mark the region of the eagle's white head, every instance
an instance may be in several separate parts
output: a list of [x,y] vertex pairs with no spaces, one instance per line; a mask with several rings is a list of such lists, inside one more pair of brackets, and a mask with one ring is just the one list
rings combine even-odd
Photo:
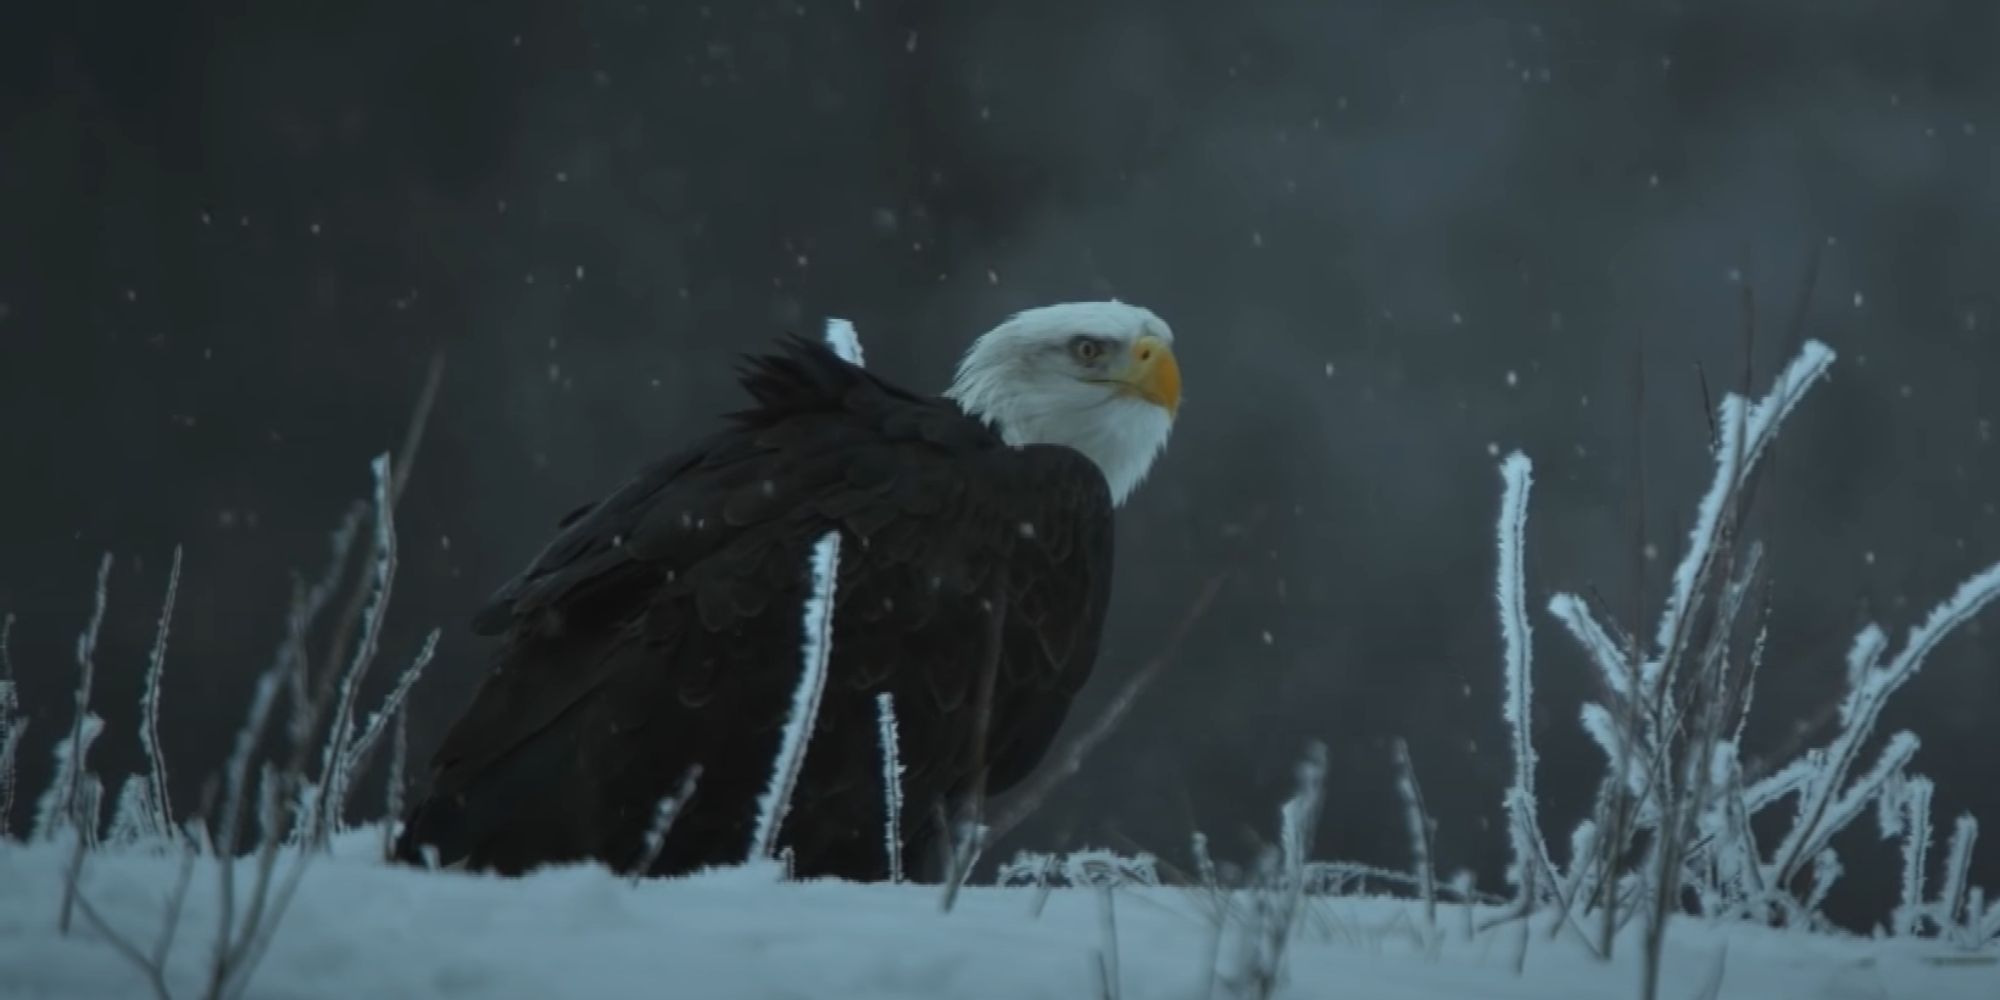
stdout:
[[972,415],[987,421],[1012,445],[1053,444],[1071,447],[1092,460],[1106,478],[1114,505],[1121,505],[1141,482],[1168,441],[1181,399],[1181,381],[1170,327],[1149,309],[1116,302],[1084,302],[1051,305],[1023,311],[977,339],[960,363],[955,380],[945,394]]

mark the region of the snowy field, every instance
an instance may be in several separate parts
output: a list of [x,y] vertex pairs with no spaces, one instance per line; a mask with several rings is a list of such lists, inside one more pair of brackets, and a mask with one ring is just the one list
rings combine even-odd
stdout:
[[[1034,889],[972,887],[946,915],[935,886],[778,882],[773,868],[745,868],[635,885],[596,866],[553,870],[514,880],[393,868],[376,861],[379,833],[345,835],[332,855],[314,860],[245,997],[278,1000],[447,997],[516,998],[676,997],[754,1000],[869,998],[1016,1000],[1102,997],[1098,954],[1115,958],[1114,997],[1150,998],[1226,997],[1235,943],[1219,947],[1206,891],[1170,888],[1119,888],[1108,925],[1099,891],[1054,888],[1037,916]],[[1464,907],[1441,903],[1434,947],[1423,945],[1417,906],[1377,897],[1311,901],[1290,944],[1281,998],[1436,1000],[1440,998],[1597,998],[1633,996],[1637,973],[1634,948],[1604,964],[1571,940],[1550,940],[1538,919],[1521,974],[1513,969],[1521,927],[1509,924],[1466,937]],[[1902,998],[1989,1000],[2000,996],[2000,968],[1990,955],[1970,958],[1936,941],[1848,938],[1683,920],[1671,925],[1663,997],[1701,997],[1721,958],[1720,997],[1746,1000]],[[0,847],[0,997],[118,999],[154,995],[143,976],[86,927],[65,938],[56,932],[65,848],[13,843]],[[150,943],[179,864],[171,858],[108,849],[92,856],[81,885],[108,922],[138,941]],[[206,860],[197,869],[169,967],[174,996],[198,996],[216,921],[214,872]]]

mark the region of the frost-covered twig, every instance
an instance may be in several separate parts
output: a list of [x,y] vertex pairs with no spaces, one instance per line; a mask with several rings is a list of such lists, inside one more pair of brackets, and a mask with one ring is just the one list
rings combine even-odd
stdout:
[[383,833],[383,858],[392,857],[394,844],[397,837],[404,810],[404,801],[407,779],[408,743],[408,713],[400,707],[395,714],[395,724],[389,768],[385,783],[385,803],[382,823]]
[[[840,532],[830,530],[817,541],[811,558],[811,591],[803,612],[803,641],[801,674],[768,787],[759,800],[757,819],[747,857],[752,860],[775,857],[780,831],[815,728],[832,653],[834,600],[839,575]],[[829,320],[825,334],[828,343],[845,359],[858,366],[863,363],[859,340],[851,323],[839,319]]]
[[[218,939],[209,985],[211,999],[232,1000],[241,996],[266,952],[310,862],[332,831],[323,820],[344,801],[348,778],[333,783],[334,795],[315,799],[306,775],[316,748],[321,751],[323,784],[330,781],[323,764],[331,750],[339,762],[353,745],[352,712],[347,713],[348,725],[331,728],[323,745],[314,745],[314,721],[324,716],[334,691],[324,687],[320,695],[300,706],[289,730],[290,755],[283,767],[263,766],[258,798],[260,837],[255,854],[255,880],[247,898],[248,908],[241,921],[227,921]],[[334,536],[334,560],[325,579],[313,589],[295,585],[286,641],[267,677],[272,689],[283,683],[295,693],[304,690],[308,668],[305,652],[305,634],[337,582],[343,554],[359,522],[350,518]],[[381,482],[387,456],[376,462],[377,574],[373,590],[377,599],[361,622],[363,631],[378,630],[388,592],[382,577],[393,575],[394,565],[382,566],[383,534],[394,537],[388,510],[394,499],[394,484],[385,497]],[[225,912],[233,908],[233,848],[218,857],[226,889]],[[287,870],[278,873],[288,820],[296,837]],[[366,647],[380,638],[364,636],[356,660],[374,655]],[[253,702],[253,722],[258,714],[258,702]],[[240,799],[240,783],[231,793]],[[349,738],[336,744],[342,731]]]
[[1436,888],[1431,846],[1433,837],[1432,823],[1425,810],[1421,791],[1406,741],[1399,737],[1393,743],[1397,770],[1397,789],[1403,801],[1412,845],[1412,862],[1424,908],[1425,925],[1429,930],[1436,931]]
[[898,729],[892,694],[886,690],[878,693],[878,738],[883,758],[884,825],[885,847],[891,883],[901,883],[903,879],[901,816],[903,803],[902,786],[903,767],[900,761]]
[[[100,913],[79,893],[73,894],[78,907],[120,954],[133,961],[164,996],[166,955],[175,934],[197,851],[213,857],[219,882],[217,927],[203,983],[203,1000],[238,1000],[245,991],[300,883],[309,859],[316,853],[303,841],[282,873],[280,862],[286,829],[306,830],[322,802],[307,794],[306,773],[313,759],[315,722],[324,715],[333,690],[318,698],[307,695],[306,636],[339,581],[340,570],[367,505],[361,506],[334,532],[332,565],[326,577],[310,589],[295,580],[285,639],[271,667],[262,674],[222,772],[220,817],[214,816],[218,785],[212,780],[204,793],[200,821],[187,824],[182,873],[169,902],[166,917],[151,956],[103,924]],[[165,780],[165,757],[158,753],[157,728],[142,721],[142,736],[151,747],[156,772],[128,781],[123,826],[138,829],[140,812],[153,810],[149,782]],[[275,715],[281,687],[293,694],[289,760],[281,766],[258,762],[259,749]],[[147,677],[143,711],[154,714],[159,703],[166,623],[170,620],[179,571],[178,552]],[[244,812],[254,806],[257,835],[251,855],[253,881],[247,894],[237,892],[239,847],[245,834]],[[80,658],[89,660],[104,598],[108,560],[99,573],[98,609],[79,649]],[[380,734],[381,725],[368,726],[359,745],[349,724],[346,761],[354,764]],[[83,761],[66,746],[58,746],[58,780],[52,783],[51,802],[59,802],[63,775]],[[373,723],[400,716],[404,683]],[[84,748],[103,726],[94,715],[86,715],[79,741]],[[384,499],[378,461],[377,507]],[[204,827],[212,818],[216,822],[213,838]],[[73,893],[77,882],[74,872],[68,882]],[[87,827],[95,827],[94,804]]]
[[1526,613],[1524,555],[1528,497],[1532,480],[1532,464],[1525,454],[1515,450],[1502,463],[1503,490],[1498,523],[1497,597],[1503,644],[1505,673],[1504,717],[1510,729],[1515,779],[1505,797],[1512,850],[1509,879],[1517,889],[1517,901],[1524,911],[1534,906],[1528,892],[1532,870],[1546,867],[1547,850],[1541,839],[1536,811],[1534,774],[1537,761],[1532,739],[1531,627]]
[[1791,363],[1782,371],[1770,393],[1754,405],[1734,393],[1724,399],[1718,411],[1719,445],[1716,449],[1717,467],[1714,479],[1699,505],[1684,557],[1675,570],[1665,609],[1655,635],[1658,657],[1645,664],[1648,682],[1671,666],[1689,620],[1698,585],[1710,574],[1713,561],[1718,557],[1724,520],[1747,475],[1775,437],[1779,425],[1834,360],[1834,352],[1819,341],[1808,340]]
[[[371,754],[392,719],[400,720],[409,694],[435,656],[440,631],[434,628],[426,637],[416,656],[399,676],[381,706],[374,711],[351,739],[350,744],[343,756],[340,771],[348,776],[340,783],[340,795],[350,794],[353,777],[364,769]],[[329,803],[329,815],[339,815],[346,809],[344,800]]]
[[150,783],[151,831],[162,837],[169,836],[175,829],[164,758],[159,735],[159,714],[165,661],[170,625],[175,607],[183,560],[182,547],[176,544],[174,551],[153,646],[149,658],[141,702],[140,741],[147,762]]
[[1963,940],[1963,934],[1980,915],[1976,903],[1968,910],[1967,901],[1970,863],[1978,832],[1978,823],[1970,813],[1957,817],[1947,851],[1945,879],[1935,906],[1935,917],[1941,928],[1960,937],[1960,944],[1976,943]]
[[[400,446],[393,453],[402,457],[391,473],[387,500],[390,509],[398,505],[413,471],[442,382],[446,358],[440,350],[430,360]],[[317,687],[317,701],[330,701],[334,683],[340,678],[339,665],[349,660],[347,648],[357,637],[356,627],[370,594],[369,587],[356,586],[334,620],[326,659],[327,669]],[[345,574],[348,546],[342,544],[336,532],[335,560],[328,568],[323,599]],[[363,501],[349,509],[353,527],[343,524],[343,530],[351,531],[358,527],[360,516],[366,513],[368,505]],[[316,620],[319,607],[314,607],[311,618]]]
[[[210,963],[210,987],[212,993],[219,993],[232,976],[236,954],[235,937],[237,933],[235,877],[236,853],[250,765],[257,746],[268,723],[286,664],[280,663],[267,670],[258,681],[243,725],[238,731],[230,756],[225,764],[221,821],[218,828],[215,850],[219,879],[218,928]],[[264,837],[275,837],[274,831],[260,831]]]
[[10,822],[17,788],[18,751],[28,720],[21,712],[18,689],[14,674],[9,646],[15,618],[11,612],[0,618],[0,841],[10,836]]
[[678,815],[693,796],[703,769],[700,764],[692,764],[685,772],[674,793],[662,797],[656,805],[653,818],[643,839],[641,855],[631,869],[630,877],[635,886],[651,871],[661,855],[667,838]]
[[[1603,701],[1583,708],[1583,728],[1604,751],[1614,775],[1600,792],[1597,817],[1578,827],[1567,876],[1545,863],[1514,873],[1553,875],[1558,906],[1597,897],[1602,903],[1607,947],[1618,906],[1647,902],[1648,964],[1657,964],[1659,933],[1689,891],[1710,916],[1761,915],[1792,922],[1822,923],[1817,911],[1842,869],[1829,843],[1873,804],[1883,811],[1886,835],[1904,837],[1904,894],[1892,925],[1901,933],[1922,933],[1931,922],[1946,934],[1972,888],[1953,878],[1972,846],[1955,831],[1940,896],[1926,899],[1929,832],[1929,782],[1907,771],[1919,745],[1913,733],[1895,733],[1859,777],[1853,774],[1885,703],[1947,634],[2000,597],[2000,564],[1969,578],[1922,622],[1887,663],[1888,635],[1873,625],[1861,631],[1849,651],[1839,729],[1830,743],[1747,782],[1736,759],[1769,629],[1768,595],[1745,655],[1733,653],[1740,613],[1748,604],[1762,549],[1742,542],[1742,526],[1758,458],[1769,451],[1780,424],[1833,359],[1825,345],[1807,341],[1764,398],[1754,403],[1732,393],[1717,409],[1714,477],[1700,506],[1648,655],[1620,654],[1620,638],[1577,596],[1559,593],[1547,609],[1581,646],[1605,685]],[[1756,845],[1751,819],[1785,799],[1796,799],[1794,821],[1768,856]],[[1502,628],[1512,670],[1519,635],[1508,578],[1501,579]],[[1637,877],[1620,869],[1641,834],[1651,832]],[[1525,704],[1510,674],[1506,710],[1512,726]],[[1502,569],[1519,558],[1505,540],[1511,522],[1503,499]],[[1533,799],[1510,791],[1510,810],[1528,814]],[[1970,902],[1965,927],[1985,916]],[[1523,846],[1535,840],[1517,824],[1514,835]],[[1515,788],[1532,787],[1532,774],[1516,777]]]
[[79,673],[74,702],[74,720],[66,754],[58,749],[59,774],[49,793],[62,796],[43,816],[38,816],[37,826],[55,830],[54,816],[59,813],[76,839],[68,865],[58,920],[60,933],[68,934],[85,856],[97,832],[98,806],[103,787],[88,770],[87,757],[89,746],[104,723],[88,710],[94,677],[96,648],[107,604],[108,577],[114,560],[109,551],[102,556],[97,574],[92,614],[86,628],[77,641],[76,652]]
[[1829,823],[1829,816],[1846,797],[1840,794],[1841,785],[1889,697],[1917,673],[1929,653],[1946,635],[2000,597],[2000,562],[1966,580],[1953,595],[1937,606],[1921,625],[1912,628],[1901,651],[1887,665],[1874,665],[1887,645],[1879,629],[1871,627],[1858,635],[1849,668],[1849,689],[1839,708],[1841,728],[1822,755],[1803,791],[1795,825],[1781,843],[1767,870],[1766,882],[1785,884],[1810,860],[1839,827]]
[[353,721],[361,685],[379,648],[384,619],[393,588],[398,556],[393,511],[391,457],[385,451],[370,463],[374,481],[374,566],[370,600],[360,620],[360,636],[351,661],[342,675],[333,705],[334,713],[322,748],[316,808],[301,818],[307,825],[301,840],[310,846],[323,846],[339,829],[348,787],[353,777],[348,754],[354,739]]
[[1055,855],[1024,851],[999,866],[995,879],[996,885],[1043,887],[1061,885],[1076,887],[1095,887],[1156,886],[1161,885],[1158,868],[1158,859],[1148,853],[1126,856],[1107,849],[1088,848]]
[[[1393,886],[1400,890],[1421,894],[1421,882],[1411,873],[1353,861],[1314,861],[1306,864],[1303,876],[1306,895],[1314,897],[1334,897],[1369,891],[1372,885]],[[1484,906],[1498,906],[1507,902],[1506,898],[1475,890],[1470,883],[1457,881],[1438,883],[1434,881],[1434,889],[1461,902],[1480,904]]]
[[1314,840],[1322,804],[1328,759],[1325,743],[1311,741],[1297,769],[1295,794],[1280,808],[1280,846],[1277,852],[1266,852],[1261,863],[1261,885],[1252,895],[1249,926],[1245,928],[1238,968],[1227,980],[1233,995],[1251,1000],[1266,1000],[1274,994],[1282,978],[1284,953],[1304,901],[1307,877],[1306,854]]
[[782,824],[803,765],[825,688],[833,641],[834,595],[838,577],[841,538],[837,531],[829,531],[815,543],[811,565],[811,591],[804,610],[801,674],[768,787],[759,800],[757,821],[749,854],[750,861],[774,857]]
[[1901,896],[1891,927],[1899,934],[1912,935],[1921,932],[1925,906],[1925,878],[1932,838],[1931,805],[1934,789],[1931,780],[1920,776],[1912,776],[1902,782],[1901,795],[1883,796],[1889,807],[1884,812],[1896,814],[1900,821],[1900,832],[1903,838]]

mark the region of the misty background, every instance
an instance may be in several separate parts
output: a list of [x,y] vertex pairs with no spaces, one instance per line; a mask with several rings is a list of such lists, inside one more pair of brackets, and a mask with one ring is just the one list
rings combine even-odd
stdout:
[[[107,776],[135,770],[138,690],[174,544],[187,550],[166,675],[163,726],[177,802],[194,803],[282,636],[289,573],[318,574],[340,513],[369,490],[368,459],[397,444],[433,353],[447,357],[437,408],[398,517],[403,556],[376,689],[440,626],[444,642],[410,709],[414,772],[482,677],[488,646],[465,629],[469,612],[541,547],[560,514],[709,427],[737,402],[734,359],[833,314],[856,321],[874,371],[917,389],[940,390],[968,341],[1019,307],[1110,296],[1152,307],[1175,327],[1188,395],[1170,450],[1121,516],[1113,608],[1098,671],[1071,721],[1082,724],[1151,656],[1173,661],[1086,768],[992,855],[1090,845],[1150,850],[1185,868],[1193,829],[1237,862],[1271,839],[1305,740],[1324,739],[1333,761],[1318,856],[1408,864],[1389,746],[1405,737],[1438,827],[1437,862],[1497,885],[1506,850],[1501,795],[1508,781],[1493,580],[1498,455],[1519,446],[1537,461],[1528,532],[1545,817],[1558,844],[1587,804],[1602,761],[1575,721],[1592,677],[1542,606],[1552,591],[1596,589],[1623,617],[1643,575],[1648,622],[1710,470],[1700,364],[1715,397],[1742,378],[1744,287],[1756,292],[1755,391],[1788,356],[1787,323],[1818,255],[1805,330],[1840,356],[1788,425],[1759,503],[1776,608],[1747,751],[1774,756],[1826,738],[1850,639],[1871,618],[1900,634],[1970,573],[2000,558],[2000,479],[1988,387],[2000,378],[1999,7],[1981,0],[1569,3],[1369,2],[651,3],[76,3],[10,11],[0,43],[0,598],[30,716],[18,829],[70,719],[74,654],[100,553],[116,553],[93,706],[110,722],[93,758]],[[1877,730],[1916,729],[1940,824],[1963,809],[2000,823],[2000,625],[1990,614],[1940,647]],[[1834,905],[1873,920],[1894,897],[1897,847],[1864,824],[1836,844],[1848,868]],[[1221,596],[1170,650],[1168,636],[1215,577]],[[1974,880],[2000,879],[2000,852],[1986,849]]]

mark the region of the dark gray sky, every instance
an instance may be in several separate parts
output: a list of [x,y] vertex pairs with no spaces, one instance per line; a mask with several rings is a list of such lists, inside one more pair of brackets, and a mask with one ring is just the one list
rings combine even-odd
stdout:
[[[1231,580],[1126,725],[1014,845],[1138,844],[1183,864],[1189,829],[1207,829],[1221,854],[1248,857],[1247,832],[1269,837],[1303,739],[1325,739],[1335,761],[1320,853],[1400,866],[1406,859],[1387,746],[1406,736],[1440,824],[1440,863],[1498,875],[1503,757],[1492,577],[1497,448],[1524,447],[1539,463],[1527,561],[1538,632],[1545,787],[1560,841],[1598,770],[1574,723],[1584,665],[1539,607],[1553,590],[1598,587],[1617,608],[1631,605],[1637,426],[1643,426],[1655,594],[1706,477],[1700,363],[1718,392],[1740,372],[1742,283],[1759,294],[1758,384],[1768,381],[1812,250],[1822,259],[1806,328],[1842,355],[1792,423],[1763,501],[1778,605],[1752,749],[1775,746],[1837,697],[1842,653],[1862,620],[1903,627],[2000,552],[2000,480],[1987,387],[2000,377],[2000,71],[1990,57],[2000,9],[1982,0],[1579,3],[1291,2],[522,4],[45,4],[0,43],[0,608],[20,616],[13,647],[36,723],[25,761],[34,782],[68,713],[69,661],[99,552],[117,552],[97,705],[112,723],[98,762],[114,773],[132,766],[135,692],[172,545],[188,547],[164,720],[183,803],[213,766],[281,629],[287,573],[316,570],[338,512],[368,488],[367,459],[396,440],[433,350],[450,359],[436,417],[400,519],[406,557],[385,651],[400,661],[432,624],[445,628],[443,654],[415,698],[412,741],[426,753],[484,669],[464,616],[542,544],[555,518],[733,406],[732,357],[830,313],[857,320],[874,368],[917,387],[941,387],[966,341],[1016,307],[1110,295],[1154,307],[1177,328],[1189,395],[1171,452],[1121,519],[1119,578],[1105,654],[1082,716],[1150,655],[1211,576]],[[1884,721],[1918,729],[1943,818],[1967,807],[2000,824],[2000,657],[1991,620],[1942,647]],[[1888,891],[1894,847],[1864,835],[1844,846],[1852,894]],[[1640,337],[1649,359],[1643,408],[1631,374]]]

